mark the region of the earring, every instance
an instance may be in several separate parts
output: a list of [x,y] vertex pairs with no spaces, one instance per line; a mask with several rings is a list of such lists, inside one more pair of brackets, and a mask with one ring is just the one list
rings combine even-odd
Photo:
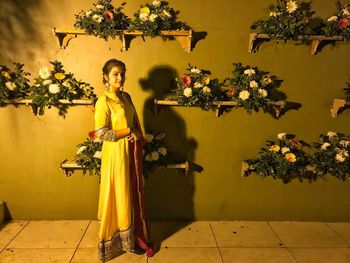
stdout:
[[105,82],[105,84],[104,84],[107,90],[109,90],[110,86],[109,82]]

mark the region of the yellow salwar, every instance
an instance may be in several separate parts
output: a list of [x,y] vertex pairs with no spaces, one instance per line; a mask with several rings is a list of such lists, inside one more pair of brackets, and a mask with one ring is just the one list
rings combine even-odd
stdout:
[[[134,248],[134,233],[132,227],[132,206],[130,182],[130,169],[129,146],[127,138],[123,138],[113,141],[103,141],[101,161],[101,179],[98,210],[98,219],[100,220],[99,239],[99,255],[101,260],[106,261],[115,257],[120,254],[120,250],[129,251]],[[135,110],[131,102],[126,95],[124,100],[119,99],[116,95],[106,91],[96,102],[95,111],[95,130],[105,127],[114,131],[130,127],[134,127],[135,114]]]

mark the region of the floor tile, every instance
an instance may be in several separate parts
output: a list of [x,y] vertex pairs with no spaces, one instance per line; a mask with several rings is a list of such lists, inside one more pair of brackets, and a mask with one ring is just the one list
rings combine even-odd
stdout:
[[286,248],[220,248],[224,263],[243,263],[241,262],[248,263],[294,263],[296,262],[290,254]]
[[158,247],[161,244],[162,247],[216,247],[216,243],[210,227],[209,222],[203,221],[199,221],[195,222],[151,222],[151,240],[155,242]]
[[299,249],[294,248],[293,249],[289,249],[291,253],[292,253],[299,263],[350,263],[350,249],[348,248],[297,248]]
[[79,246],[79,248],[94,248],[98,246],[98,238],[99,224],[97,220],[93,220],[95,221],[91,221],[85,234]]
[[85,220],[81,221],[63,221],[30,221],[23,231],[21,231],[15,239],[9,244],[8,248],[76,248],[82,237],[88,225],[89,221]]
[[217,248],[163,248],[152,257],[148,259],[148,263],[170,263],[174,262],[179,263],[222,263],[221,259],[220,254]]
[[219,247],[281,247],[283,246],[278,238],[271,229],[269,225],[265,222],[241,221],[219,221],[215,222],[210,222],[217,242]]
[[47,249],[43,248],[37,249],[19,248],[21,249],[13,248],[8,248],[0,253],[0,262],[3,263],[61,263],[68,263],[74,253],[75,249]]
[[[101,262],[98,257],[98,252],[97,248],[79,248],[76,252],[71,263],[101,263]],[[121,255],[112,260],[108,261],[108,263],[146,263],[147,259],[146,255],[138,255],[131,253],[125,253]]]
[[350,244],[350,223],[327,223],[327,225],[331,227],[334,230],[344,239]]
[[271,226],[287,247],[339,247],[345,247],[349,245],[341,238],[331,229],[324,223],[316,222],[270,222]]
[[19,233],[28,222],[29,221],[10,221],[10,222],[3,226],[0,227],[2,227],[0,231],[0,251],[4,249],[7,244]]

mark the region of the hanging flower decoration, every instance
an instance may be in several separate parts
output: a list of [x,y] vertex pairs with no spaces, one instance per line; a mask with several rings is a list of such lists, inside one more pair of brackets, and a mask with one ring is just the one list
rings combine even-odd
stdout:
[[272,77],[267,73],[261,71],[256,67],[244,66],[240,63],[234,63],[233,77],[230,78],[230,87],[226,90],[227,94],[228,100],[232,100],[238,103],[236,107],[242,107],[250,114],[253,110],[258,111],[261,107],[264,111],[268,111],[271,102],[276,102],[272,98],[271,91],[275,89],[274,82],[274,77]]
[[266,146],[260,150],[260,156],[254,159],[245,159],[244,161],[248,164],[248,168],[244,172],[244,176],[249,176],[252,172],[264,178],[271,175],[275,179],[282,179],[286,183],[295,178],[302,179],[305,175],[306,168],[309,163],[309,157],[303,149],[307,144],[302,141],[300,141],[293,135],[284,133],[280,133],[277,135],[278,141],[267,141]]
[[314,143],[314,147],[317,149],[313,156],[311,163],[314,168],[314,172],[318,175],[323,176],[327,174],[331,174],[339,179],[346,180],[344,179],[350,178],[350,137],[343,134],[330,131],[325,135],[320,135],[320,139],[322,143]]
[[24,98],[29,92],[30,84],[27,78],[30,74],[23,71],[23,64],[15,63],[14,62],[15,68],[13,71],[5,65],[0,65],[0,73],[1,71],[0,80],[0,105],[6,103],[10,102],[16,99]]
[[31,88],[31,92],[29,96],[33,99],[34,109],[35,114],[43,115],[46,107],[50,108],[54,105],[56,106],[61,99],[66,99],[70,101],[77,99],[89,99],[94,100],[96,97],[90,84],[80,81],[76,80],[72,73],[67,73],[63,70],[63,66],[61,62],[57,61],[52,61],[54,62],[50,62],[54,67],[51,71],[46,67],[44,67],[39,70],[39,77],[36,78],[34,84]]
[[76,21],[74,27],[78,29],[83,29],[88,35],[92,35],[100,37],[106,39],[109,37],[115,38],[116,36],[120,36],[120,30],[124,30],[127,29],[130,23],[130,19],[121,11],[126,3],[122,3],[120,7],[116,8],[111,5],[111,0],[98,0],[96,4],[93,4],[95,8],[87,11],[82,11],[78,14],[75,15]]
[[274,4],[269,7],[270,12],[268,20],[260,20],[256,21],[252,24],[251,29],[258,29],[259,33],[268,34],[270,37],[283,40],[298,40],[298,38],[311,34],[311,28],[309,22],[313,12],[310,11],[310,4],[302,2],[301,4],[296,1],[290,0],[277,0],[277,4]]
[[151,3],[146,3],[145,5],[141,5],[140,9],[134,14],[134,18],[130,24],[129,31],[133,31],[138,30],[142,31],[144,36],[149,36],[154,37],[159,35],[161,30],[187,30],[191,28],[184,23],[177,21],[177,16],[179,12],[170,7],[169,6],[168,2],[155,0]]
[[324,34],[327,36],[343,36],[344,40],[350,40],[350,4],[344,4],[344,5],[339,1],[336,2],[336,7],[337,11],[331,16],[326,19],[325,24],[323,28]]
[[207,110],[211,108],[210,103],[214,101],[226,100],[226,95],[221,88],[222,84],[216,79],[211,79],[208,71],[202,70],[195,67],[189,64],[188,73],[186,73],[181,77],[175,80],[176,82],[176,87],[174,96],[173,96],[168,99],[172,100],[176,100],[180,105],[185,106],[200,106],[202,109]]
[[78,145],[78,149],[76,153],[75,160],[77,164],[81,165],[84,171],[89,171],[90,175],[94,174],[100,176],[101,164],[101,158],[102,142],[98,140],[95,137],[94,139],[89,137],[83,143],[79,144]]

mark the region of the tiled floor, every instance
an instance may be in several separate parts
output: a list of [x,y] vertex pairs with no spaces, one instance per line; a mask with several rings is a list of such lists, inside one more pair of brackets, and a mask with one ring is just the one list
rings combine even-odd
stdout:
[[[350,263],[350,223],[288,222],[219,221],[211,222],[205,221],[198,221],[194,222],[151,222],[151,234],[153,239],[160,248],[159,252],[152,258],[148,258],[144,255],[126,253],[109,262],[139,263],[173,263],[223,263],[290,263],[296,262],[305,263]],[[36,263],[57,262],[88,263],[99,262],[97,254],[97,237],[98,225],[97,221],[84,221],[12,221],[0,227],[0,263],[6,263],[31,262]]]

